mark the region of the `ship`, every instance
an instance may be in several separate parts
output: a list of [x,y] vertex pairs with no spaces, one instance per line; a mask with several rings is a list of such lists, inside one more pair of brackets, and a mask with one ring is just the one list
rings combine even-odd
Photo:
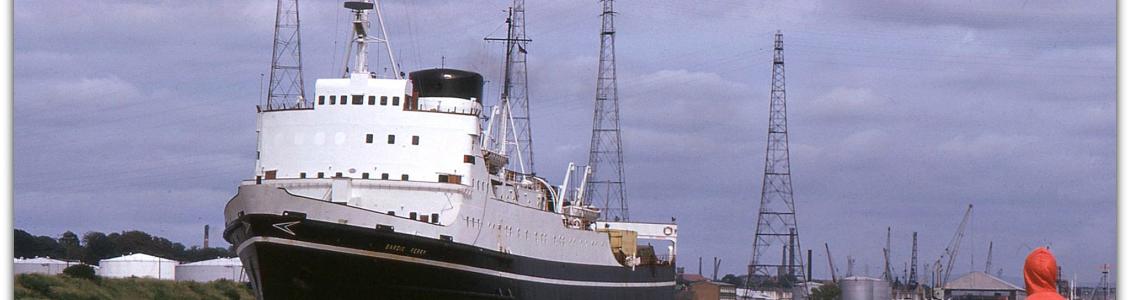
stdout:
[[551,185],[547,179],[507,168],[510,157],[503,148],[490,146],[491,126],[497,118],[506,118],[495,109],[483,110],[484,76],[471,71],[446,68],[425,69],[404,74],[395,69],[390,76],[379,76],[367,67],[368,17],[377,2],[349,1],[343,6],[352,12],[354,63],[340,78],[318,78],[310,105],[257,108],[257,152],[254,176],[240,182],[237,193],[226,205],[224,238],[235,247],[258,299],[672,299],[675,289],[676,223],[639,223],[602,220],[600,209],[586,202],[583,190],[592,170],[569,164],[561,185]]

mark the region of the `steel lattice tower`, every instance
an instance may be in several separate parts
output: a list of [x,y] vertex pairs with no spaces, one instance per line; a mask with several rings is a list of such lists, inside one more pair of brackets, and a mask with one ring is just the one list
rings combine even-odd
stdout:
[[302,68],[298,0],[278,0],[274,36],[272,61],[268,94],[265,110],[285,109],[309,107],[309,103],[305,99]]
[[502,91],[499,104],[502,110],[504,124],[499,125],[507,128],[497,140],[502,143],[506,153],[511,157],[508,164],[508,169],[520,172],[524,174],[535,174],[532,145],[532,138],[529,114],[527,75],[527,45],[531,40],[527,38],[525,31],[525,9],[524,0],[513,0],[507,21],[508,29],[506,38],[484,38],[488,41],[503,41],[506,45],[506,54],[505,58]]
[[511,161],[510,169],[529,174],[535,174],[528,98],[527,71],[527,47],[529,40],[526,35],[525,28],[525,0],[513,0],[513,15],[510,24],[513,33],[514,43],[507,49],[510,54],[510,85],[506,89],[509,93],[508,97],[511,113],[512,128],[515,136],[514,151],[509,153],[520,153],[520,159]]
[[[769,123],[764,177],[751,263],[748,267],[747,285],[757,289],[766,289],[782,287],[789,287],[794,283],[804,280],[804,264],[801,255],[795,255],[800,247],[799,235],[796,222],[789,162],[784,64],[783,53],[783,36],[779,31],[775,36],[773,57]],[[781,249],[781,256],[774,258],[776,249]]]
[[601,43],[593,124],[593,128],[588,165],[592,168],[592,177],[589,181],[586,193],[591,202],[602,210],[601,219],[606,220],[629,220],[624,184],[623,155],[621,145],[620,118],[617,91],[614,42],[615,38],[613,0],[602,0],[602,15]]
[[912,253],[910,267],[910,274],[907,282],[910,287],[915,288],[918,286],[917,265],[918,257],[917,236],[917,232],[913,232],[912,237]]

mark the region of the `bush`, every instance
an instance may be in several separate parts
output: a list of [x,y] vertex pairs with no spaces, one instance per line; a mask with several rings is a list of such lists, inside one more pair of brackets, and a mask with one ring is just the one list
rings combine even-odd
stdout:
[[92,280],[96,279],[95,270],[91,266],[83,264],[78,264],[67,267],[63,271],[64,274],[74,278],[76,278]]

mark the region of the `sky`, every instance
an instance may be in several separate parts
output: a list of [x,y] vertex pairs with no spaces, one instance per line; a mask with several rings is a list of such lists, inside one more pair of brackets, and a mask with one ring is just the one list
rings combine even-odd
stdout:
[[[849,257],[854,258],[854,274],[880,276],[887,228],[892,232],[891,260],[897,276],[910,258],[911,233],[919,233],[919,265],[935,261],[953,236],[968,204],[975,205],[953,273],[984,270],[989,241],[993,242],[992,271],[1017,282],[1025,255],[1037,246],[1051,246],[1067,277],[1095,283],[1101,264],[1116,264],[1116,170],[1115,1],[766,1],[618,1],[616,53],[629,210],[634,221],[679,221],[679,264],[696,273],[698,256],[709,274],[712,257],[722,258],[720,274],[743,274],[749,262],[764,165],[773,32],[784,33],[792,176],[801,248],[812,249],[815,278],[828,278],[826,242],[842,276]],[[269,73],[275,1],[16,1],[14,5],[14,226],[34,234],[56,236],[64,232],[141,230],[189,245],[200,245],[205,223],[219,237],[224,203],[234,195],[240,180],[252,178],[255,155],[255,105],[263,100],[262,74]],[[531,120],[537,172],[558,183],[568,162],[587,162],[599,48],[600,8],[598,1],[528,1],[527,22]],[[497,98],[504,48],[482,38],[504,36],[507,1],[388,1],[383,5],[394,52],[405,71],[445,66],[481,72],[488,80],[486,93]],[[308,94],[315,79],[340,75],[348,15],[337,1],[302,1],[301,6],[303,55]]]

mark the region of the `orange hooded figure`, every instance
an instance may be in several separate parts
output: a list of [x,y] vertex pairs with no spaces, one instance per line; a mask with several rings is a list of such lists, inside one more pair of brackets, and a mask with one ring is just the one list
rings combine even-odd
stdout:
[[1062,296],[1058,294],[1056,285],[1058,272],[1055,258],[1049,250],[1044,247],[1038,247],[1029,254],[1025,262],[1023,271],[1028,300],[1065,300]]

